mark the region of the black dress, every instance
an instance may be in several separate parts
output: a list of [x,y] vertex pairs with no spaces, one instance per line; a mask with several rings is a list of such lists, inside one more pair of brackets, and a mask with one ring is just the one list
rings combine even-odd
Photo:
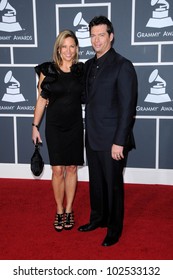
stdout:
[[71,72],[67,73],[56,69],[54,63],[50,62],[46,62],[35,67],[35,71],[39,76],[41,71],[45,77],[41,86],[42,90],[41,95],[44,99],[49,99],[48,105],[46,109],[46,122],[45,133],[49,156],[50,161],[50,165],[54,166],[59,165],[83,165],[84,161],[83,156],[83,125],[81,101],[83,90],[83,63],[79,63],[72,66]]

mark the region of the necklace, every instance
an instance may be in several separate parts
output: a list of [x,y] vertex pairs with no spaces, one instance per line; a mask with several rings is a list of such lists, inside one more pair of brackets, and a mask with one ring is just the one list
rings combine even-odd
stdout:
[[71,70],[71,65],[69,66],[61,66],[60,69],[64,72],[70,72]]

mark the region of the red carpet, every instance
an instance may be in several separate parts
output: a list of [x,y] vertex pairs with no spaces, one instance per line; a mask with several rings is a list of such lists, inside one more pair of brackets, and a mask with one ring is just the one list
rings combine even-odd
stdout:
[[58,233],[54,230],[53,225],[55,210],[55,206],[50,181],[42,180],[28,180],[6,179],[0,179],[0,215],[1,219],[0,226],[0,259],[3,260],[67,260],[91,260],[150,260],[173,260],[173,187],[169,186],[147,185],[125,185],[125,212],[124,229],[123,234],[118,244],[107,248],[100,246],[106,234],[106,229],[100,229],[87,233],[82,233],[77,231],[78,226],[89,221],[89,207],[88,186],[88,182],[79,182],[74,207],[76,225],[72,231],[63,231]]

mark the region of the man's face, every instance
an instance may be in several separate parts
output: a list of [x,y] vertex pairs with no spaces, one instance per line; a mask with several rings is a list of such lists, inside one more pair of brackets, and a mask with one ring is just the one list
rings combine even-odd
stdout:
[[109,35],[107,31],[107,25],[103,24],[100,25],[91,27],[91,40],[92,46],[96,53],[97,57],[100,57],[105,53],[111,48],[111,42],[113,39],[113,33],[112,33]]

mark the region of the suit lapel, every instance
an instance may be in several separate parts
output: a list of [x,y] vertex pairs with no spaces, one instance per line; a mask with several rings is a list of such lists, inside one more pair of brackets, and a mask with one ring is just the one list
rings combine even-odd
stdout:
[[91,92],[89,92],[89,78],[92,67],[94,62],[94,57],[91,61],[90,65],[88,67],[86,77],[86,92],[87,100],[88,100],[91,94]]

